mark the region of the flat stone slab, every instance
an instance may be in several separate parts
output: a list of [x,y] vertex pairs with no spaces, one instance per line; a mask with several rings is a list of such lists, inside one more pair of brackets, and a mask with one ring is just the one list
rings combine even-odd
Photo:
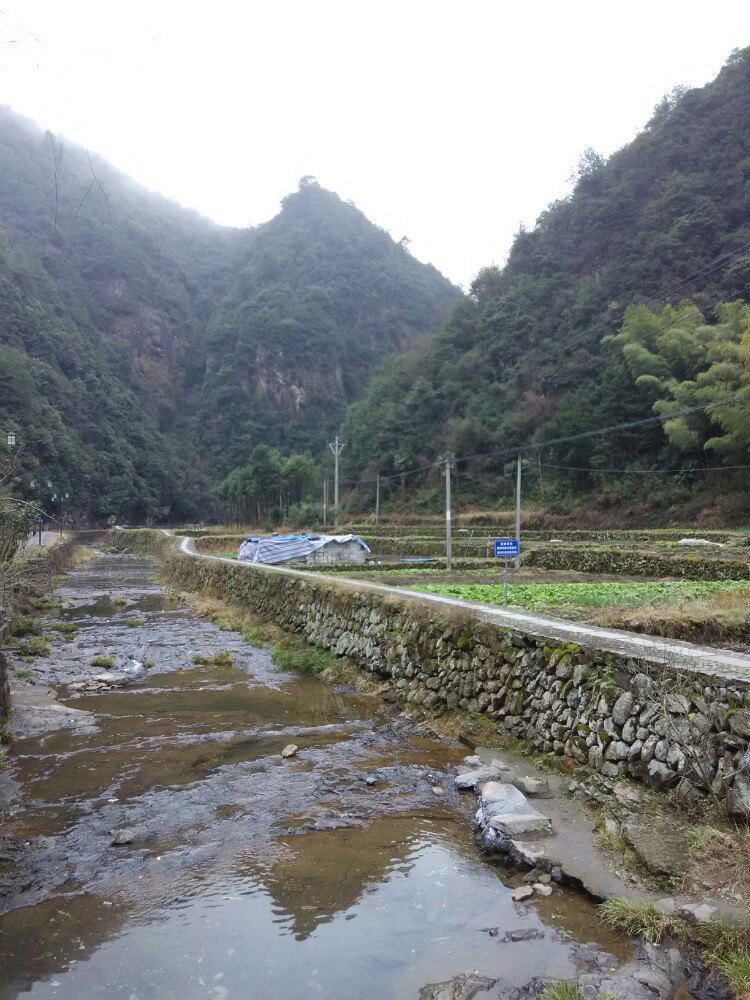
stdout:
[[478,768],[472,768],[468,770],[460,772],[455,779],[455,784],[457,788],[466,790],[476,788],[486,782],[506,777],[510,772],[510,768],[506,765],[499,761],[493,761]]
[[52,689],[35,685],[11,684],[12,726],[15,735],[24,737],[63,728],[71,728],[89,732],[96,731],[95,718],[91,713],[61,704],[57,700],[56,692]]
[[551,824],[548,818],[535,811],[529,814],[492,816],[489,820],[489,826],[506,836],[513,837],[524,834],[535,833],[551,833]]
[[480,793],[480,801],[483,808],[487,810],[490,806],[501,807],[506,811],[527,810],[528,802],[523,793],[510,782],[491,780],[482,785]]

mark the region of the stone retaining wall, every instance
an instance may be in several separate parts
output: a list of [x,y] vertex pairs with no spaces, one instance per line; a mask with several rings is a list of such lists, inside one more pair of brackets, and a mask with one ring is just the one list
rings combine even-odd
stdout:
[[[32,555],[21,563],[15,583],[6,590],[4,604],[0,609],[0,646],[11,644],[8,636],[10,621],[14,608],[25,595],[43,595],[51,589],[54,577],[64,569],[77,545],[97,540],[106,537],[107,533],[101,530],[91,530],[69,535],[52,547],[40,548],[38,552],[32,549]],[[0,651],[0,729],[7,720],[10,710],[10,702],[7,660]]]
[[568,569],[582,572],[609,573],[621,575],[666,576],[697,580],[750,580],[750,564],[747,560],[689,556],[671,556],[609,548],[573,548],[560,545],[553,548],[537,548],[523,554],[523,565],[543,567],[549,569]]
[[[0,731],[8,718],[10,710],[10,695],[8,677],[8,667],[7,660],[0,650]],[[8,629],[10,624],[9,619],[4,618],[0,614],[0,646],[5,645],[7,641]]]
[[174,585],[230,600],[291,631],[302,633],[310,643],[347,657],[364,670],[389,684],[400,705],[432,714],[457,709],[488,716],[500,731],[521,739],[536,750],[567,756],[608,776],[628,776],[660,787],[676,787],[687,797],[712,784],[714,794],[735,814],[750,815],[750,770],[742,772],[750,738],[750,685],[694,673],[688,682],[668,666],[633,660],[585,647],[548,640],[491,624],[461,612],[454,616],[414,602],[368,593],[349,583],[336,584],[176,552],[166,538],[153,532],[121,533],[120,544],[143,551],[152,546],[164,559],[166,576]]

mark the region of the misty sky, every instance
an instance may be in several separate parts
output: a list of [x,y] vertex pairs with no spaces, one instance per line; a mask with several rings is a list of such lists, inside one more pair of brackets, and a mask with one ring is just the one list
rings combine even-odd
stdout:
[[733,48],[750,45],[750,4],[745,0],[648,0],[615,5],[581,0],[515,3],[483,0],[382,0],[239,2],[56,0],[0,0],[0,101],[97,152],[135,179],[224,224],[255,225],[276,214],[280,200],[307,173],[351,201],[398,239],[408,235],[414,255],[432,263],[457,283],[468,284],[481,265],[503,261],[520,222],[530,226],[545,205],[569,191],[568,177],[586,146],[607,154],[626,143],[646,121],[657,101],[677,84],[701,85],[715,76]]

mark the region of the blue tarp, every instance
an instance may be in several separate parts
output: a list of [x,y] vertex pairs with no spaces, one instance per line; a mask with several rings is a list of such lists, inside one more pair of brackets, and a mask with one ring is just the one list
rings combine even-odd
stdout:
[[331,542],[336,542],[341,544],[356,541],[367,554],[371,551],[362,539],[351,534],[339,536],[299,534],[287,536],[274,536],[266,538],[249,536],[244,539],[239,550],[239,560],[257,563],[274,564],[302,558]]

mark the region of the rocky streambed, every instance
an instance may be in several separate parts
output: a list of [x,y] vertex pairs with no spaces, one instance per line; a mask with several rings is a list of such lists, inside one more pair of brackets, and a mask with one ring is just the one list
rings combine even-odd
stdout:
[[151,560],[100,553],[70,573],[57,593],[64,604],[50,652],[27,662],[14,656],[15,682],[17,738],[0,778],[0,998],[197,998],[448,998],[534,996],[552,979],[580,978],[589,998],[615,989],[632,997],[669,997],[682,974],[678,955],[647,949],[638,954],[602,926],[588,897],[558,883],[555,874],[512,872],[484,856],[471,829],[476,800],[455,787],[466,748],[431,735],[376,697],[282,672],[263,650],[195,615],[159,590]]

